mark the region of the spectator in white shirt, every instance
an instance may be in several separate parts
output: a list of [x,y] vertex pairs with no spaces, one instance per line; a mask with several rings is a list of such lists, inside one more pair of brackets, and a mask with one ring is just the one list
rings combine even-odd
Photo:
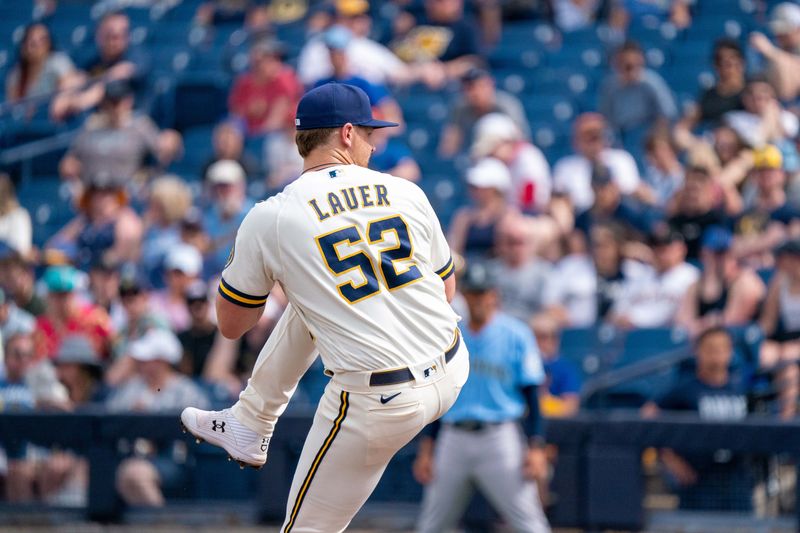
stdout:
[[576,212],[579,213],[590,208],[595,200],[591,185],[592,167],[598,163],[608,168],[612,179],[618,186],[622,194],[635,194],[650,197],[650,194],[643,194],[647,189],[641,181],[635,160],[629,153],[623,150],[611,148],[609,144],[609,133],[604,117],[597,113],[584,113],[577,118],[573,126],[573,145],[576,153],[561,159],[556,163],[553,173],[553,185],[554,191],[568,195]]
[[475,133],[470,155],[476,159],[487,157],[493,157],[505,163],[511,174],[512,186],[509,190],[509,202],[516,205],[524,212],[541,212],[545,210],[550,199],[552,186],[550,167],[541,150],[525,139],[521,131],[509,116],[499,113],[491,113],[479,119],[475,125]]
[[748,82],[742,97],[744,110],[727,112],[723,117],[723,122],[729,126],[750,146],[757,149],[768,143],[778,143],[783,140],[795,138],[800,130],[800,121],[796,115],[782,108],[774,89],[764,77],[755,77]]
[[12,181],[6,174],[0,174],[0,241],[4,241],[7,245],[24,257],[28,257],[32,244],[32,226],[30,216],[27,210],[19,204]]
[[[345,27],[352,32],[353,37],[346,50],[347,58],[351,68],[351,74],[361,77],[372,83],[380,84],[403,83],[410,81],[411,69],[390,50],[369,38],[373,21],[369,14],[369,3],[365,0],[337,0],[335,4],[336,16],[334,23]],[[334,75],[328,49],[321,33],[308,41],[301,51],[298,60],[297,74],[301,82],[307,86],[313,86],[317,81]]]
[[555,318],[561,327],[590,327],[597,321],[597,282],[595,268],[591,257],[587,252],[585,239],[578,232],[574,232],[569,236],[564,238],[566,251],[564,257],[555,264],[544,288],[543,301],[547,314]]
[[688,288],[699,279],[699,270],[685,261],[687,248],[680,233],[664,229],[650,236],[649,243],[653,250],[653,269],[651,274],[634,278],[623,286],[622,292],[611,313],[611,321],[621,328],[647,328],[668,327],[672,325],[681,302]]

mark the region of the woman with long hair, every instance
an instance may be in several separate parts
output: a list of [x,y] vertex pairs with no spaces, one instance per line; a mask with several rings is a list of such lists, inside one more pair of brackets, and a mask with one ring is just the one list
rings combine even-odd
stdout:
[[16,63],[6,78],[6,101],[13,102],[35,96],[48,95],[64,88],[69,82],[69,77],[75,70],[73,63],[65,53],[54,50],[52,38],[49,29],[44,24],[36,22],[26,26],[19,48]]

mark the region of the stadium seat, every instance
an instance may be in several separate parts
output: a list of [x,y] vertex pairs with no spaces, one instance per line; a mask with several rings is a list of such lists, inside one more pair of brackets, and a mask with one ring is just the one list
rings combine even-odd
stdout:
[[560,355],[570,362],[581,371],[583,380],[599,374],[612,368],[613,363],[621,351],[624,338],[613,327],[603,325],[587,328],[567,328],[562,331],[560,346]]
[[[687,354],[690,348],[687,331],[681,329],[673,328],[654,328],[652,329],[636,329],[629,331],[625,337],[621,356],[614,364],[615,369],[624,368],[651,359],[677,352]],[[677,368],[669,367],[612,388],[607,394],[608,406],[617,407],[639,407],[635,405],[629,405],[630,401],[640,397],[646,400],[656,398],[663,394],[674,382]],[[622,401],[626,405],[618,405]]]
[[185,75],[176,83],[174,91],[174,120],[173,127],[180,131],[184,131],[194,126],[211,125],[219,121],[226,112],[226,102],[229,82],[225,76],[219,74],[205,73],[207,74]]

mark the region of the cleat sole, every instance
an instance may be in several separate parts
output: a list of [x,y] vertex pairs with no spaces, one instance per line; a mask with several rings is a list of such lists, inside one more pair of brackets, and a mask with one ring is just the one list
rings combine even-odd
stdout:
[[[239,465],[240,469],[244,469],[245,467],[249,467],[255,470],[260,470],[264,465],[255,465],[241,460],[235,459],[229,454],[226,459],[229,461],[235,461]],[[194,437],[197,444],[204,443],[205,440],[195,435],[190,431],[186,427],[181,420],[180,426],[183,433],[189,433]]]

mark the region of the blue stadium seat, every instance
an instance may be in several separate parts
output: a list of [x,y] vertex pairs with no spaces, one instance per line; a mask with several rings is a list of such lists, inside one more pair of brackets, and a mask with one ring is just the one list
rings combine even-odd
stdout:
[[27,181],[20,186],[17,193],[20,204],[27,208],[32,220],[34,245],[41,247],[57,231],[67,223],[74,215],[74,210],[68,199],[64,185],[58,176],[47,176]]
[[196,180],[201,179],[200,172],[203,166],[211,157],[213,152],[212,147],[212,134],[213,126],[209,125],[196,126],[184,132],[183,136],[184,146],[184,158],[176,164],[176,171],[186,178],[192,180]]
[[184,75],[176,82],[174,92],[175,111],[173,127],[180,131],[184,131],[194,126],[213,125],[221,119],[226,112],[226,103],[229,83],[227,77],[216,73]]
[[624,337],[612,327],[602,325],[588,328],[566,328],[562,331],[560,347],[561,356],[573,363],[575,367],[581,371],[583,380],[597,375],[612,368],[614,362],[621,352]]

